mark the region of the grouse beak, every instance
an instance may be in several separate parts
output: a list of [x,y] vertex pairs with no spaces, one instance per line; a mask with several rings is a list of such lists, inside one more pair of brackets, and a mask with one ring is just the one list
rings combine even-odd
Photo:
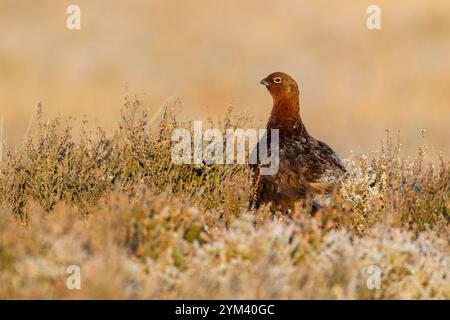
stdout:
[[261,80],[260,83],[261,85],[268,86],[269,84],[268,80],[265,78]]

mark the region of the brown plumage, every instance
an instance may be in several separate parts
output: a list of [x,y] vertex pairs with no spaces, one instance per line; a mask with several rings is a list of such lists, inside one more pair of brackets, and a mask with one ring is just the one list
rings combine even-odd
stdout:
[[[263,175],[259,176],[259,168],[255,166],[255,206],[258,207],[262,204],[270,202],[281,210],[291,208],[295,201],[319,194],[326,194],[332,191],[342,175],[346,171],[342,162],[333,150],[326,144],[311,137],[307,131],[300,117],[299,92],[298,86],[295,80],[285,73],[277,72],[271,74],[260,82],[267,88],[273,99],[273,107],[270,118],[267,124],[267,129],[279,129],[279,172],[271,176]],[[318,204],[313,203],[313,209]]]

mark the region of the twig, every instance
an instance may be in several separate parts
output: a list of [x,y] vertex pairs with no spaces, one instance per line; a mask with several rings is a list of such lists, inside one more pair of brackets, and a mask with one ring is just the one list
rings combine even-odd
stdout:
[[4,143],[3,134],[3,117],[0,117],[0,162],[2,162],[3,158],[3,147]]

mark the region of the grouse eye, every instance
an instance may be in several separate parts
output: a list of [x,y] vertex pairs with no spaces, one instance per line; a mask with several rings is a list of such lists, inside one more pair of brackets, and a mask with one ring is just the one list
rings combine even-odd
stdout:
[[282,79],[280,77],[276,77],[273,79],[274,83],[278,83],[277,84],[282,82]]

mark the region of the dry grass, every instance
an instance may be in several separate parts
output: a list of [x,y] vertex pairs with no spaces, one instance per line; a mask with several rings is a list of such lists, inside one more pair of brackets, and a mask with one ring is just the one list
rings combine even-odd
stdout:
[[[150,129],[141,101],[126,99],[119,125],[114,134],[108,135],[99,128],[95,133],[83,129],[79,138],[72,135],[73,119],[45,121],[39,110],[36,130],[21,147],[7,150],[0,169],[0,298],[201,298],[240,298],[273,299],[310,298],[390,299],[395,298],[450,299],[448,240],[449,163],[443,157],[435,163],[427,157],[426,147],[422,147],[415,158],[404,157],[400,151],[400,144],[387,135],[380,149],[369,158],[361,156],[346,161],[349,171],[341,190],[335,194],[333,205],[310,218],[300,202],[291,216],[270,212],[267,207],[250,213],[247,209],[251,187],[249,170],[245,166],[219,165],[197,167],[173,164],[170,160],[170,134],[172,129],[188,124],[178,122],[168,109],[157,129]],[[82,273],[82,289],[72,291],[65,288],[66,266],[80,265]],[[376,264],[383,270],[380,290],[368,290],[366,268]],[[230,116],[217,125],[223,128],[244,125],[248,120]]]

